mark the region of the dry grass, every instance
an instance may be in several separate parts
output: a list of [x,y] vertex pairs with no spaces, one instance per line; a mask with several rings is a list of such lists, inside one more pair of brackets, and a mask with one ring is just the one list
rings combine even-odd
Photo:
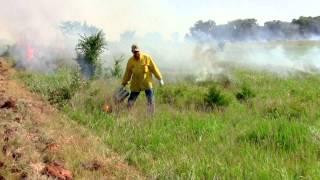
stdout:
[[[10,79],[15,72],[1,59],[0,76],[1,81],[0,96],[3,100],[13,97],[16,101],[17,109],[0,109],[0,131],[1,135],[0,146],[3,152],[0,152],[0,161],[4,164],[0,169],[0,175],[8,179],[27,177],[31,179],[48,179],[41,172],[47,163],[54,162],[61,162],[65,168],[71,171],[76,179],[143,179],[143,176],[135,169],[127,165],[122,157],[112,152],[100,139],[84,128],[62,115],[53,107],[36,95],[31,93],[21,86],[15,81]],[[92,162],[94,162],[94,168],[90,169]]]

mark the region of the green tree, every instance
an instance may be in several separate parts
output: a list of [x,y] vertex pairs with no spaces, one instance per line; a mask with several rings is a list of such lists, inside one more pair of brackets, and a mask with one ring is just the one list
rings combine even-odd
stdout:
[[232,31],[232,38],[235,40],[242,40],[255,39],[257,35],[259,25],[257,24],[257,20],[255,19],[240,19],[229,22],[228,24]]
[[63,21],[60,25],[59,27],[63,34],[65,35],[78,36],[78,34],[87,34],[91,35],[95,34],[100,31],[99,30],[98,28],[92,25],[87,24],[86,22],[74,21]]
[[105,41],[104,33],[100,30],[99,32],[93,35],[89,36],[81,36],[76,48],[77,54],[77,60],[80,66],[82,74],[83,74],[88,77],[91,78],[98,73],[101,67],[99,59],[99,56],[103,53],[106,46],[107,45]]
[[200,20],[196,22],[193,27],[190,28],[190,34],[188,36],[196,40],[204,41],[209,38],[209,39],[213,37],[212,36],[216,27],[216,23],[215,22],[211,20],[205,21]]
[[320,33],[320,16],[316,17],[303,17],[303,16],[298,19],[296,19],[292,20],[292,23],[295,24],[299,25],[299,30],[301,35],[305,37],[307,37],[311,35],[319,35]]

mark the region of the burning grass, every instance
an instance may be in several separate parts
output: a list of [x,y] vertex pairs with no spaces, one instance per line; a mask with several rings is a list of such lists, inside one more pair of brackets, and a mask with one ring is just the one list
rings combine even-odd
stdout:
[[[181,82],[174,84],[168,84],[162,88],[157,87],[155,91],[157,104],[156,115],[152,118],[146,115],[145,96],[141,96],[133,110],[129,112],[124,108],[111,114],[103,112],[102,108],[105,102],[105,98],[111,96],[118,83],[114,80],[92,80],[86,88],[79,88],[63,107],[63,111],[72,119],[88,128],[103,139],[104,143],[120,154],[124,155],[127,162],[145,172],[147,176],[160,179],[191,178],[209,179],[216,178],[236,178],[240,177],[257,179],[264,178],[273,179],[301,177],[306,178],[316,178],[320,177],[318,158],[319,147],[313,132],[320,129],[318,108],[320,104],[319,97],[319,87],[314,85],[320,83],[318,75],[298,75],[285,78],[280,78],[271,74],[247,71],[235,71],[234,75],[239,83],[234,83],[227,87],[216,82],[208,82],[200,86],[195,82]],[[71,84],[68,78],[59,79],[57,85],[49,82],[56,82],[58,77],[63,77],[59,72],[54,76],[31,74],[22,79],[30,88],[45,95],[48,89],[67,84]],[[228,105],[223,108],[214,108],[210,111],[203,111],[206,95],[218,95],[209,89],[214,84],[219,90],[219,97],[223,95],[229,98]],[[218,98],[211,98],[212,103]]]

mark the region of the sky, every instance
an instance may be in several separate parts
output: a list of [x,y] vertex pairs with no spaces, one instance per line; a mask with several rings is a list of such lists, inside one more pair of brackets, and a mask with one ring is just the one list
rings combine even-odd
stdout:
[[198,20],[213,20],[220,24],[226,23],[232,20],[242,18],[256,18],[260,24],[270,20],[278,20],[289,21],[300,16],[319,16],[320,0],[222,0],[138,0],[35,0],[0,0],[1,4],[0,9],[0,38],[7,37],[13,38],[19,34],[26,31],[34,32],[35,35],[40,36],[44,33],[52,32],[62,21],[73,20],[84,21],[103,29],[109,39],[119,39],[120,34],[125,31],[135,31],[139,35],[143,35],[149,32],[157,32],[166,37],[170,37],[174,33],[178,32],[182,36],[187,33],[189,28]]

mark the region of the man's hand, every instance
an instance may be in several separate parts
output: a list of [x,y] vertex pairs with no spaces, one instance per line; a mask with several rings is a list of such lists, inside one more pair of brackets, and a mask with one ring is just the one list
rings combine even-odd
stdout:
[[164,86],[164,81],[162,79],[159,81],[160,85],[160,86]]

